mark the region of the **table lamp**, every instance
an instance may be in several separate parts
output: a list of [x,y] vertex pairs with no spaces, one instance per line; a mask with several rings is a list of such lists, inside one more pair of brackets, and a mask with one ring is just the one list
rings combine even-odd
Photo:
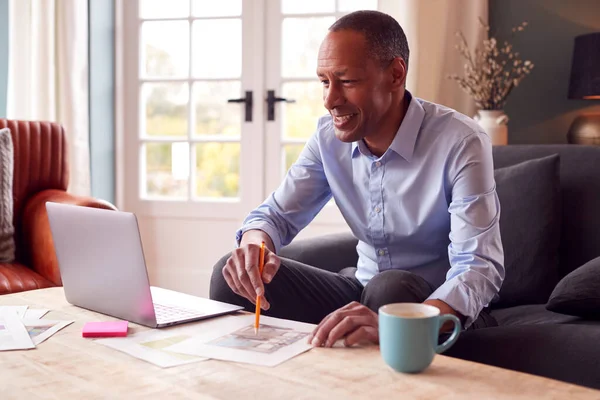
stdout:
[[[573,54],[568,98],[572,99],[585,99],[600,100],[600,32],[576,36]],[[567,136],[569,143],[578,144],[600,145],[600,113],[595,114],[583,114],[576,117],[569,129]]]

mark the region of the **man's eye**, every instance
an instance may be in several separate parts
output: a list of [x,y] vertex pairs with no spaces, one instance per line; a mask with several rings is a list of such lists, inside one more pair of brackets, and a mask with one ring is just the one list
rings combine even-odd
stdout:
[[326,86],[329,85],[329,81],[327,80],[323,80],[321,81],[322,85]]
[[344,84],[353,83],[357,82],[355,81],[357,80],[342,80],[341,82]]

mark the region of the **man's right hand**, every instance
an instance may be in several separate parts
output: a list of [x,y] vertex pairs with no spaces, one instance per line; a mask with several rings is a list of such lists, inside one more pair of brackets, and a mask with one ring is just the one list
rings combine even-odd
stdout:
[[[240,244],[240,247],[234,250],[231,255],[222,271],[226,282],[233,292],[247,299],[255,305],[257,295],[262,296],[261,301],[261,309],[268,310],[271,306],[264,296],[264,283],[270,283],[280,267],[280,259],[273,251],[273,245],[271,239],[263,231],[248,231],[244,235]],[[266,245],[264,264],[262,278],[259,272],[259,263],[260,243],[264,240]]]

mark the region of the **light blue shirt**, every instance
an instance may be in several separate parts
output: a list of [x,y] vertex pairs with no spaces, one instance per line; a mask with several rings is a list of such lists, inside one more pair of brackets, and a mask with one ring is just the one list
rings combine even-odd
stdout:
[[289,243],[316,215],[332,197],[358,241],[357,250],[359,256],[356,277],[364,286],[379,272],[394,269],[407,270],[420,276],[437,288],[428,299],[440,299],[468,318],[464,327],[469,326],[478,315],[497,295],[504,278],[504,258],[499,227],[500,206],[494,179],[491,141],[478,124],[471,119],[449,108],[409,96],[410,103],[403,121],[387,151],[379,159],[371,154],[364,142],[344,143],[336,138],[331,115],[319,119],[317,130],[307,143],[296,163],[291,167],[281,185],[256,209],[249,214],[237,235],[238,243],[244,231],[258,228],[270,236],[277,251]]

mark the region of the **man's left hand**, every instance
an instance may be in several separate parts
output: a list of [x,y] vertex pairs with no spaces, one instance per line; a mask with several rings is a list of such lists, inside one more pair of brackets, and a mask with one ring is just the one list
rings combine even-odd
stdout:
[[331,347],[340,339],[344,338],[344,346],[350,346],[361,343],[378,343],[379,339],[378,332],[378,315],[367,307],[357,302],[353,302],[333,312],[324,318],[309,337],[307,341],[316,347],[322,346],[327,347]]

